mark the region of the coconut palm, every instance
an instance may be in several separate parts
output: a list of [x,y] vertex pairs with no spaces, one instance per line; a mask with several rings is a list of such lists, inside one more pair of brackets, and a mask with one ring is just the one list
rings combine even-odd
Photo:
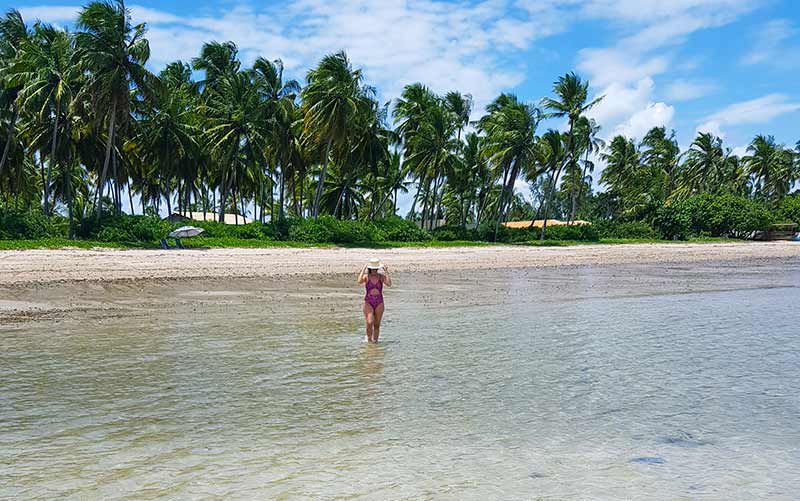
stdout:
[[548,215],[548,207],[557,186],[561,170],[568,165],[577,168],[575,149],[576,143],[574,136],[575,127],[580,116],[596,105],[603,99],[602,95],[588,102],[589,81],[582,81],[580,77],[574,73],[567,73],[554,83],[553,91],[557,98],[543,98],[543,106],[550,111],[549,117],[567,117],[568,125],[566,155],[563,165],[555,174],[550,191],[550,195],[545,198],[543,219],[544,223],[541,230],[540,240],[544,240]]
[[748,155],[742,159],[749,175],[753,177],[756,183],[756,194],[775,206],[790,190],[792,186],[797,179],[796,168],[792,151],[783,145],[776,143],[773,136],[757,135],[747,147]]
[[43,210],[46,216],[50,214],[50,187],[53,170],[57,167],[57,156],[59,133],[69,119],[68,111],[79,94],[79,86],[82,79],[82,72],[77,60],[73,39],[66,31],[44,24],[37,23],[31,36],[23,40],[14,63],[8,69],[8,80],[13,85],[20,86],[17,99],[21,108],[29,112],[34,119],[29,125],[31,134],[30,142],[44,147],[44,135],[48,136],[50,154],[44,183]]
[[362,78],[361,70],[354,70],[344,51],[325,56],[316,68],[307,73],[307,85],[302,92],[304,119],[304,130],[307,140],[319,146],[324,145],[324,154],[312,208],[312,216],[316,218],[319,213],[319,201],[323,191],[325,177],[332,152],[340,159],[347,141],[348,126],[363,104],[363,97],[368,91],[362,87]]
[[502,187],[496,215],[496,231],[505,216],[506,205],[513,193],[513,187],[520,174],[524,172],[530,176],[532,171],[536,169],[539,156],[538,141],[535,133],[543,114],[539,108],[532,104],[520,102],[515,95],[503,94],[486,107],[488,114],[478,122],[478,129],[486,134],[485,152],[490,161],[502,171]]
[[149,43],[145,36],[146,24],[131,24],[131,16],[123,0],[105,2],[95,1],[88,4],[80,11],[76,25],[79,31],[75,35],[80,59],[89,76],[88,88],[91,92],[98,123],[107,125],[105,156],[95,195],[95,205],[98,219],[101,211],[98,203],[102,197],[118,126],[118,119],[125,120],[130,114],[132,90],[142,93],[147,93],[154,77],[145,67],[150,55]]
[[16,62],[20,47],[30,38],[30,33],[19,11],[12,9],[0,20],[0,111],[4,115],[8,114],[2,157],[0,159],[0,179],[6,165],[14,138],[14,133],[19,113],[19,108],[17,102],[17,95],[22,85],[9,82],[8,68]]

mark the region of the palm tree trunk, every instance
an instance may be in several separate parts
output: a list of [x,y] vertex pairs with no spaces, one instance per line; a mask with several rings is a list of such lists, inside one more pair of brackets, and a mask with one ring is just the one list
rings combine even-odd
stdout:
[[95,201],[96,221],[99,221],[102,208],[101,201],[104,189],[105,180],[111,155],[111,148],[113,143],[114,137],[116,113],[117,102],[116,104],[116,98],[112,100],[112,105],[109,123],[105,156],[103,169],[99,178],[95,196]]
[[[578,201],[583,195],[584,181],[588,167],[589,148],[587,147],[584,164],[582,171],[581,177],[579,181],[579,189],[577,197]],[[574,201],[570,218],[570,222],[574,222],[576,215],[577,205]]]
[[73,201],[71,181],[72,181],[70,172],[67,172],[65,181],[66,187],[66,192],[68,212],[68,237],[70,240],[74,238],[74,232],[73,209]]
[[[131,213],[132,216],[135,215],[135,210],[132,191],[133,191],[130,181],[127,184],[127,188],[129,197],[129,201]],[[143,214],[144,216],[144,211]]]
[[567,157],[564,162],[556,171],[552,179],[552,184],[549,191],[549,195],[545,200],[543,215],[544,219],[540,235],[540,241],[544,241],[547,224],[548,215],[548,211],[551,200],[554,195],[555,191],[561,171],[572,159],[572,154],[573,132],[574,124],[572,120],[570,120],[568,139],[568,148],[566,153]]
[[284,217],[284,208],[285,186],[285,166],[282,164],[280,167],[279,190],[280,188],[279,199],[279,220],[283,221]]
[[56,100],[56,111],[54,119],[54,124],[51,143],[51,154],[47,169],[46,180],[44,186],[44,213],[48,218],[50,215],[49,201],[50,195],[50,186],[52,170],[56,160],[57,137],[60,106],[60,98]]
[[7,161],[10,149],[10,146],[13,141],[14,134],[15,128],[15,123],[18,117],[19,112],[15,101],[13,107],[12,118],[8,126],[7,136],[3,151],[2,158],[0,161],[0,176],[1,176],[5,165]]
[[121,202],[119,188],[119,181],[117,165],[117,155],[115,150],[112,146],[112,166],[113,188],[113,197],[115,212],[118,216],[121,208]]
[[325,177],[328,166],[332,141],[329,137],[326,148],[326,152],[322,170],[319,178],[312,209],[313,216],[316,220],[318,218],[319,210],[319,205],[321,197],[323,190]]
[[503,170],[503,179],[501,191],[497,207],[495,211],[496,216],[496,220],[494,236],[494,240],[496,241],[498,236],[500,223],[502,218],[506,186],[510,172],[511,168],[510,166]]

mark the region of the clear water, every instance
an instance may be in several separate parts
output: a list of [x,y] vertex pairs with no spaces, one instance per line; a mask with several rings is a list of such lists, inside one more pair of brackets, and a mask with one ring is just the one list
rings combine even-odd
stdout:
[[362,343],[359,291],[351,279],[213,282],[75,287],[40,291],[38,299],[71,306],[65,313],[0,327],[0,498],[92,498],[441,499],[793,499],[800,490],[800,343],[797,310],[800,301],[800,262],[758,264],[606,267],[395,275],[396,287],[387,292],[387,311],[380,345]]

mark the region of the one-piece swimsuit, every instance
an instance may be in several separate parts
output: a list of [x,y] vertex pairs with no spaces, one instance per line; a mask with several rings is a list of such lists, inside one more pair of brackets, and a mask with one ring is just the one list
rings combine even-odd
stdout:
[[[378,283],[373,283],[371,278],[367,276],[366,285],[366,289],[365,302],[370,305],[374,310],[378,305],[383,304],[383,298],[382,294],[383,282],[379,277]],[[372,290],[377,289],[378,294],[372,294]]]

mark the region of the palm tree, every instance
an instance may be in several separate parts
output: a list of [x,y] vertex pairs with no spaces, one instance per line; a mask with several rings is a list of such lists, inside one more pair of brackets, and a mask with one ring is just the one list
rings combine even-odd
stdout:
[[153,98],[153,106],[145,106],[138,114],[137,132],[130,140],[142,149],[140,158],[143,165],[148,165],[153,170],[145,175],[155,177],[154,183],[167,188],[165,194],[170,203],[172,179],[178,180],[179,186],[183,183],[183,198],[178,196],[179,206],[184,207],[188,205],[188,198],[197,177],[197,162],[199,146],[195,138],[198,134],[193,103],[189,90],[180,79],[174,78],[180,68],[174,64],[167,67],[160,75],[164,85],[157,89]]
[[89,86],[99,123],[107,123],[105,156],[95,195],[95,208],[99,219],[101,210],[98,204],[102,197],[117,128],[117,119],[129,117],[132,89],[142,93],[149,92],[150,81],[156,79],[145,67],[150,55],[149,43],[145,37],[146,27],[144,23],[131,25],[130,13],[122,0],[110,2],[94,1],[85,6],[79,14],[76,25],[79,30],[75,36],[79,53],[79,58],[90,75]]
[[0,110],[4,113],[10,111],[2,156],[0,160],[0,177],[8,159],[11,146],[14,141],[14,133],[19,113],[17,102],[17,95],[21,87],[19,84],[15,85],[10,83],[7,75],[8,69],[16,60],[20,48],[30,36],[28,29],[20,13],[12,8],[0,21]]
[[500,222],[504,219],[507,202],[513,194],[514,185],[521,172],[529,173],[536,168],[539,155],[538,142],[535,132],[543,115],[540,109],[531,104],[520,102],[515,95],[502,94],[487,107],[487,113],[478,123],[478,128],[486,134],[485,152],[490,161],[502,171],[503,182],[498,206],[495,233],[498,231]]
[[716,192],[720,190],[723,179],[722,173],[726,158],[726,153],[723,147],[722,140],[710,133],[700,133],[695,139],[687,152],[685,161],[681,167],[676,192],[679,199],[700,192]]
[[[440,106],[440,99],[427,87],[419,83],[405,85],[400,98],[396,100],[393,112],[396,136],[402,147],[403,161],[413,154],[410,142],[410,138],[418,131],[430,110]],[[424,186],[429,185],[424,166],[422,170],[417,172],[412,169],[405,169],[417,178],[417,190],[412,202],[410,213],[413,217]]]
[[203,111],[206,118],[206,128],[204,134],[210,154],[216,161],[220,191],[220,196],[218,212],[219,221],[223,222],[229,195],[233,191],[235,204],[241,197],[240,184],[247,169],[265,159],[266,125],[265,109],[262,105],[259,86],[255,82],[255,74],[251,71],[241,71],[235,74],[222,76],[216,83],[216,88],[211,90]]
[[793,156],[793,152],[784,146],[776,143],[773,136],[756,135],[747,148],[748,155],[743,158],[747,171],[754,179],[757,187],[756,192],[766,201],[775,205],[788,193],[797,178]]
[[[15,61],[8,70],[9,81],[14,85],[20,86],[18,100],[22,109],[29,110],[35,117],[41,134],[50,126],[50,154],[44,186],[43,211],[46,215],[50,215],[50,188],[53,169],[57,167],[57,156],[59,129],[64,127],[64,120],[69,120],[68,111],[79,93],[78,83],[82,76],[81,68],[78,63],[72,37],[66,32],[48,25],[36,23],[33,34],[22,42]],[[40,134],[35,134],[32,142],[40,144]]]
[[308,140],[320,146],[324,144],[325,152],[312,207],[312,215],[316,218],[319,212],[319,202],[323,192],[325,177],[332,152],[338,153],[337,158],[341,157],[341,149],[345,146],[350,122],[363,104],[363,97],[366,92],[361,86],[362,80],[361,70],[354,70],[345,53],[341,51],[324,57],[317,67],[307,73],[307,85],[302,92],[304,119],[304,132]]
[[577,168],[577,162],[575,162],[575,149],[574,130],[580,116],[600,102],[604,96],[598,97],[588,102],[588,93],[589,81],[584,82],[574,73],[569,73],[559,78],[552,87],[557,99],[547,98],[543,100],[544,107],[551,110],[550,117],[568,117],[568,126],[566,156],[563,164],[553,178],[553,183],[550,189],[550,195],[545,198],[544,211],[544,223],[541,230],[540,240],[544,240],[547,223],[548,207],[557,186],[560,172],[566,165],[571,165]]
[[444,103],[447,110],[453,115],[457,131],[457,139],[460,144],[461,141],[461,135],[464,127],[468,126],[473,104],[473,100],[470,94],[463,94],[453,91],[447,93],[444,98]]
[[[436,206],[438,183],[440,176],[449,171],[453,164],[457,159],[458,143],[454,137],[456,126],[450,115],[444,107],[440,105],[432,107],[426,111],[416,129],[408,133],[407,140],[407,149],[408,155],[405,159],[405,163],[410,171],[415,173],[424,185],[424,192],[422,218],[423,227],[427,227],[429,222],[435,220],[437,215]],[[431,193],[431,184],[434,185]]]
[[[269,128],[268,155],[280,173],[279,190],[279,219],[284,219],[284,199],[286,180],[286,172],[291,162],[293,136],[292,131],[292,126],[296,113],[296,99],[300,92],[300,84],[295,80],[283,80],[283,64],[281,60],[269,61],[263,58],[257,58],[253,68],[256,75],[256,81],[266,108],[266,115],[270,121]],[[270,184],[270,195],[274,189]],[[269,178],[265,174],[264,179]]]
[[578,145],[577,151],[582,151],[584,155],[583,166],[583,170],[579,178],[575,178],[578,182],[578,188],[575,187],[574,183],[570,185],[571,201],[572,199],[570,215],[568,222],[573,222],[576,216],[578,200],[582,199],[587,173],[590,174],[594,171],[594,164],[589,160],[590,155],[599,153],[605,147],[605,142],[598,136],[600,129],[600,125],[593,119],[589,119],[582,115],[576,125],[576,133]]

